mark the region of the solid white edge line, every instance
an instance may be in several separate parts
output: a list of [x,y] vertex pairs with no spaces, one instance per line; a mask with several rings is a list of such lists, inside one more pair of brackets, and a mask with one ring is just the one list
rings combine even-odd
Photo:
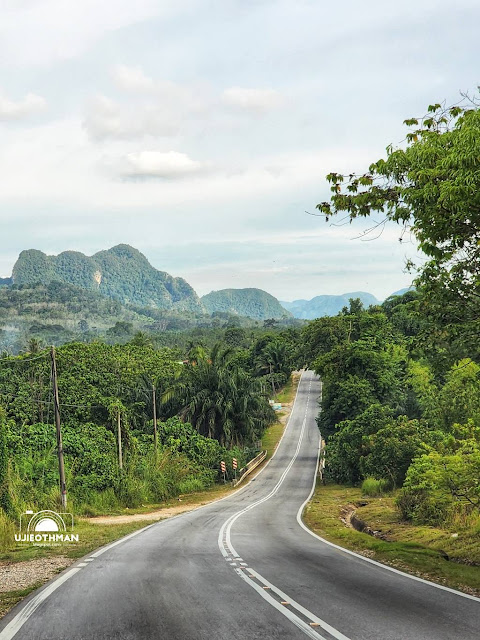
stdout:
[[82,569],[79,568],[73,568],[51,583],[30,600],[22,609],[8,624],[0,633],[0,640],[11,640],[18,632],[36,610],[51,594],[76,573]]
[[318,535],[309,529],[304,523],[302,519],[303,512],[306,506],[313,496],[316,487],[319,459],[322,448],[319,448],[317,456],[317,463],[310,495],[300,507],[297,513],[297,522],[306,532],[323,543],[336,549],[360,559],[361,560],[369,563],[402,576],[451,593],[465,598],[480,602],[480,598],[427,580],[407,573],[366,557],[327,540]]
[[[236,492],[218,500],[216,503],[238,494],[246,489],[252,481],[262,473],[266,469],[277,453],[290,425],[290,421],[294,411],[298,396],[298,389],[306,370],[302,370],[297,388],[297,390],[288,420],[281,437],[270,459],[266,463],[261,470],[240,489]],[[218,541],[218,545],[222,554],[225,558],[229,555],[233,555],[230,552],[229,554],[225,552],[222,543],[222,538],[224,530],[229,520],[237,514],[235,512],[222,526],[219,533]]]
[[107,551],[116,546],[126,541],[143,532],[157,524],[160,524],[160,522],[154,522],[138,530],[134,531],[134,532],[123,537],[118,540],[111,543],[101,548],[95,552],[89,555],[92,558],[96,558]]
[[[295,453],[276,484],[269,494],[255,502],[242,509],[238,512],[232,515],[222,526],[219,533],[219,542],[223,537],[224,532],[226,532],[226,544],[231,554],[236,555],[236,552],[231,541],[231,529],[236,520],[244,514],[249,511],[272,498],[277,493],[296,460],[299,454],[305,431],[306,423],[306,416],[303,421],[301,430]],[[221,551],[223,547],[219,544]],[[224,551],[225,555],[228,552]]]

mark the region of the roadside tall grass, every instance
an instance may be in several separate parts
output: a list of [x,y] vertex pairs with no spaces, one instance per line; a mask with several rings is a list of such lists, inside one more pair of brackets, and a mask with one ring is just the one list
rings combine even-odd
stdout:
[[370,477],[364,480],[361,487],[362,493],[364,495],[372,497],[376,497],[384,495],[389,491],[390,487],[388,481],[381,479],[380,480]]
[[11,548],[14,543],[14,534],[18,532],[14,521],[6,516],[6,515],[0,508],[0,553],[4,553]]

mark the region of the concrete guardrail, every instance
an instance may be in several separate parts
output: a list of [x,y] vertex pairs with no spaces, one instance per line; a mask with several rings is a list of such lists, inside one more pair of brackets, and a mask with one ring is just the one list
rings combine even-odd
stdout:
[[257,467],[264,461],[267,456],[267,451],[263,451],[253,459],[246,464],[239,472],[239,477],[235,482],[234,480],[233,486],[238,486],[243,480],[246,477]]

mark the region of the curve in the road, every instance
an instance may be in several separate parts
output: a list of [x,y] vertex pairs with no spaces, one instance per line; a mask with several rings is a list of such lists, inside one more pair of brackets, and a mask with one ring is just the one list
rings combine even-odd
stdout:
[[316,401],[320,394],[320,382],[311,371],[302,375],[291,417],[277,450],[264,469],[243,488],[214,503],[149,526],[92,553],[16,606],[0,623],[0,640],[159,640],[268,640],[300,640],[307,637],[328,640],[479,640],[480,610],[478,599],[417,579],[321,540],[304,527],[300,516],[312,490],[317,468],[320,436],[315,420],[318,410]]

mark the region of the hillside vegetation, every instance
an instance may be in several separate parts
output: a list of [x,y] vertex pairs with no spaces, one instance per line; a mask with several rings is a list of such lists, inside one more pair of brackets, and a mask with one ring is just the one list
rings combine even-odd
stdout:
[[212,292],[202,297],[201,301],[206,309],[209,313],[220,312],[226,312],[249,317],[258,320],[275,319],[277,320],[291,317],[290,312],[283,308],[277,299],[270,294],[262,290],[254,288],[247,288],[243,289],[226,289]]

